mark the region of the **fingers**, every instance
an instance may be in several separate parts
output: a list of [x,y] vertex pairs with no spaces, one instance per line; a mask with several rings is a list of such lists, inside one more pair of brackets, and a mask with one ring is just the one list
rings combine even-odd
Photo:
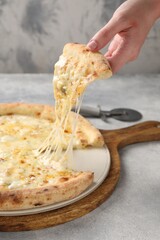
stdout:
[[111,66],[113,73],[115,73],[124,66],[127,62],[132,61],[138,56],[139,52],[137,45],[135,42],[134,38],[130,37],[128,37],[128,34],[121,35],[117,34],[111,43],[111,46],[109,46],[109,50],[108,51],[105,55],[109,62]]
[[117,16],[118,15],[114,15],[111,19],[101,30],[97,32],[94,36],[89,42],[87,45],[88,49],[92,51],[97,51],[101,49],[110,42],[110,41],[115,35],[123,30],[128,27],[126,21],[123,21],[123,19],[120,20]]
[[92,51],[97,51],[101,49],[105,46],[111,41],[108,51],[105,55],[111,65],[113,73],[117,72],[121,68],[128,62],[136,59],[143,44],[148,33],[154,22],[152,18],[149,17],[151,4],[146,4],[145,0],[140,1],[138,0],[133,0],[135,1],[129,0],[131,1],[125,1],[115,12],[113,16],[109,22],[101,29],[94,36],[90,41],[87,46]]
[[111,42],[108,48],[108,50],[106,54],[104,55],[107,57],[111,57],[113,52],[118,48],[119,41],[118,38],[118,33]]

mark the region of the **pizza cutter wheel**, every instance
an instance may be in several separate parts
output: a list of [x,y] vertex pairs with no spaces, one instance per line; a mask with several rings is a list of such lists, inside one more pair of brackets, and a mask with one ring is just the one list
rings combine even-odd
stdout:
[[100,118],[104,121],[107,122],[108,118],[113,118],[117,120],[122,121],[131,122],[138,121],[142,118],[142,114],[139,112],[135,110],[126,108],[117,108],[109,111],[103,110],[102,110],[100,106],[94,107],[86,106],[82,106],[80,110],[80,114],[85,117],[93,117]]

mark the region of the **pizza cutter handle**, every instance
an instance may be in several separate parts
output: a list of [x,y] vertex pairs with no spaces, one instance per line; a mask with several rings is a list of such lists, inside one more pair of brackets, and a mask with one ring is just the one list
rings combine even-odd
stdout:
[[129,127],[115,130],[110,130],[106,131],[104,130],[100,131],[102,132],[106,142],[107,146],[113,146],[119,149],[131,144],[135,143],[153,141],[160,141],[160,122],[156,121],[148,121],[146,122],[140,123]]
[[101,112],[100,107],[95,108],[97,107],[83,106],[82,106],[80,110],[80,114],[84,116],[85,117],[94,117],[98,118],[101,117]]

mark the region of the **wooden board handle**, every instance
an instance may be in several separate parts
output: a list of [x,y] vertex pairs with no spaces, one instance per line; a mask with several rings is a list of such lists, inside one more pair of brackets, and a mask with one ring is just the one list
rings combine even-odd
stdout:
[[119,149],[127,145],[140,142],[155,141],[156,141],[160,140],[160,122],[156,121],[149,121],[145,122],[134,125],[130,127],[114,130],[101,130],[102,133],[105,139],[107,146],[112,147]]

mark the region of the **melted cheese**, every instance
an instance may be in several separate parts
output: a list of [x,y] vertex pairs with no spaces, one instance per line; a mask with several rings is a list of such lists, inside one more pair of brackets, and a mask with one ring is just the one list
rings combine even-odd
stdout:
[[[41,158],[48,164],[59,161],[58,162],[66,168],[71,167],[71,163],[73,163],[73,145],[74,137],[76,130],[78,115],[82,101],[82,97],[79,101],[80,94],[81,95],[88,83],[85,78],[79,77],[79,68],[76,72],[73,65],[68,64],[67,59],[62,55],[59,60],[55,65],[55,72],[53,80],[55,101],[55,111],[56,119],[54,123],[52,131],[48,137],[43,143],[39,149],[39,153]],[[71,126],[69,126],[68,121],[69,115],[74,104],[75,106],[76,104],[77,114]],[[66,132],[68,132],[67,147],[64,152],[65,138]]]
[[64,167],[58,162],[51,165],[47,165],[44,161],[37,157],[37,149],[41,143],[45,140],[52,128],[53,123],[48,120],[35,118],[36,117],[27,116],[14,115],[10,116],[1,116],[0,119],[0,189],[9,188],[9,189],[16,188],[32,188],[42,186],[46,184],[55,184],[62,172],[65,173]]
[[[55,64],[55,68],[53,81],[54,85],[55,111],[56,119],[51,133],[39,149],[39,154],[42,159],[48,163],[57,161],[66,167],[69,161],[70,157],[73,163],[72,155],[73,145],[73,140],[76,129],[77,121],[77,116],[72,126],[68,127],[69,125],[68,120],[70,112],[73,106],[77,105],[79,111],[81,103],[79,100],[79,98],[85,90],[88,84],[99,77],[110,76],[111,72],[105,57],[99,53],[92,53],[83,45],[77,46],[77,49],[74,45],[76,44],[70,44],[64,47],[63,53],[60,57],[58,62]],[[65,143],[65,131],[69,132],[67,144],[69,144],[65,152],[63,147]]]

